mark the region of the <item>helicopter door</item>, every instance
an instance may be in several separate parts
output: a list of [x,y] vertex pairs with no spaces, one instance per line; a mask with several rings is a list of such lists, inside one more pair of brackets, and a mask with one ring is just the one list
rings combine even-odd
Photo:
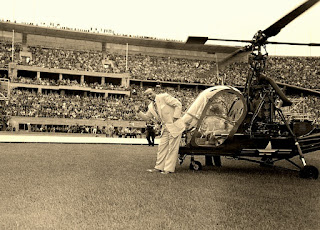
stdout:
[[196,131],[193,136],[193,145],[197,146],[212,147],[216,147],[222,144],[226,140],[234,135],[240,125],[245,117],[247,111],[246,104],[244,98],[240,92],[232,87],[228,87],[227,89],[223,89],[214,94],[208,101],[203,111],[198,123]]

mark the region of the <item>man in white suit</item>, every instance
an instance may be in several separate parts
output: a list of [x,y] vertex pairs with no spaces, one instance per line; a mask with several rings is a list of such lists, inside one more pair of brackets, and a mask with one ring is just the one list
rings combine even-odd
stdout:
[[157,94],[152,90],[154,89],[149,88],[143,93],[152,101],[149,105],[146,114],[140,111],[138,114],[139,117],[145,120],[155,120],[161,122],[162,126],[160,137],[160,142],[158,147],[157,158],[156,163],[154,169],[149,169],[148,172],[160,172],[163,174],[173,173],[175,171],[176,163],[178,156],[179,146],[181,138],[181,132],[174,132],[174,129],[170,128],[170,132],[168,128],[172,125],[175,121],[181,117],[182,105],[180,101],[167,93]]

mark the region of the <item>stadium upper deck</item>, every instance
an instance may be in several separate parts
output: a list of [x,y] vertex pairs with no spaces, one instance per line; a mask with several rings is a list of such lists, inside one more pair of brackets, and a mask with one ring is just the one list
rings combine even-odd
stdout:
[[167,55],[179,57],[192,58],[211,60],[216,58],[215,53],[217,56],[218,60],[235,51],[238,48],[232,46],[210,45],[189,45],[182,42],[168,41],[144,38],[140,38],[102,34],[79,31],[65,30],[57,28],[52,28],[30,25],[0,21],[0,36],[9,40],[11,40],[13,29],[15,33],[15,41],[20,43],[23,45],[39,45],[57,47],[85,49],[104,51],[107,49],[120,50],[125,50],[128,43],[130,52],[145,53],[156,55]]

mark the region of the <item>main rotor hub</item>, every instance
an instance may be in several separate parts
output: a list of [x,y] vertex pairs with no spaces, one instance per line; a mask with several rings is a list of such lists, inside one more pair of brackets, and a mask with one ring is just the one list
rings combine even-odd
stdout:
[[253,46],[261,46],[265,45],[266,39],[267,41],[267,36],[264,34],[262,30],[259,30],[254,36],[252,40],[253,44]]

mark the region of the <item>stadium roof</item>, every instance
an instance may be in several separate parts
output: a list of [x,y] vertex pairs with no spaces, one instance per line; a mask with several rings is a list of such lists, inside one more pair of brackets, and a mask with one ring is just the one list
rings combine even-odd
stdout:
[[122,36],[95,33],[64,29],[48,27],[45,27],[23,24],[7,22],[0,22],[0,30],[12,32],[13,30],[18,33],[24,33],[29,34],[63,38],[81,40],[89,41],[110,43],[121,44],[125,45],[126,44],[148,47],[152,47],[170,49],[185,50],[202,52],[206,52],[210,54],[219,53],[225,54],[229,54],[233,52],[239,48],[234,46],[210,45],[188,44],[181,42],[163,40],[159,40],[151,38]]

